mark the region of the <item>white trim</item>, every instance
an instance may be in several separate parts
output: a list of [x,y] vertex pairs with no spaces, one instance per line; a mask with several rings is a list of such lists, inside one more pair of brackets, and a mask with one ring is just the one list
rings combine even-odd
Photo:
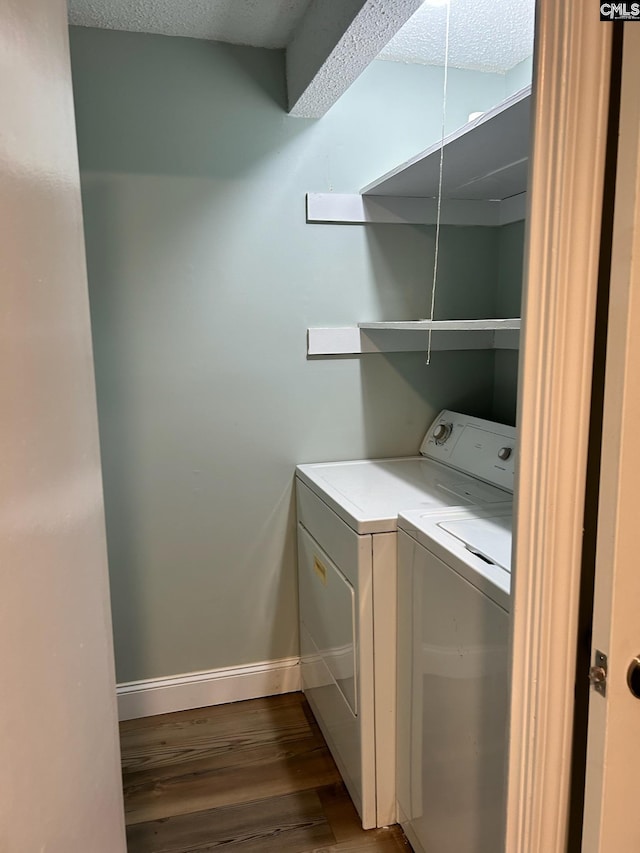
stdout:
[[510,747],[506,853],[562,853],[566,852],[573,714],[575,654],[594,332],[610,66],[611,27],[600,23],[592,8],[581,0],[538,0],[534,100],[534,138],[530,179],[523,346],[521,361],[519,410],[520,448],[518,472]]
[[188,673],[183,675],[123,683],[117,686],[119,720],[132,719],[183,710],[227,703],[297,691],[301,689],[299,656],[278,660],[228,668]]

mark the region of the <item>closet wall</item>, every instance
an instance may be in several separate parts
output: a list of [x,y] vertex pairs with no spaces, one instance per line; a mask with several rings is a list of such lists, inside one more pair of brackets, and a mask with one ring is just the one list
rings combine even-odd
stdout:
[[[525,230],[525,221],[520,221],[498,228],[498,266],[496,280],[496,317],[521,317],[522,276]],[[500,350],[495,353],[493,416],[496,420],[515,425],[517,397],[518,369],[518,350]]]
[[[415,453],[429,421],[443,405],[490,417],[494,412],[494,353],[437,353],[428,367],[422,353],[307,360],[305,334],[307,326],[349,325],[361,320],[414,319],[428,313],[435,229],[426,227],[306,225],[305,192],[352,192],[440,137],[442,73],[437,69],[376,61],[322,121],[292,119],[285,113],[284,60],[282,52],[225,46],[195,40],[72,28],[71,41],[99,409],[118,680],[122,682],[285,658],[298,654],[293,485],[294,464],[301,462]],[[494,315],[502,238],[499,229],[444,229],[438,312],[471,317]],[[450,130],[504,97],[505,77],[457,71],[451,74],[447,123]]]

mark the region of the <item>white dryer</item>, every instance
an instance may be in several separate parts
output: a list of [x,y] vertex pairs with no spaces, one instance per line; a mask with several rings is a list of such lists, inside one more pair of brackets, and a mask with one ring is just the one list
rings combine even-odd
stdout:
[[504,849],[508,688],[512,505],[460,508],[429,515],[419,511],[402,513],[398,521],[398,684],[397,779],[398,819],[416,853],[499,853]]
[[396,763],[397,517],[400,510],[419,509],[425,512],[440,512],[449,506],[493,506],[510,499],[513,486],[515,428],[444,410],[431,426],[416,457],[302,465],[297,467],[298,550],[302,686],[365,827],[385,826],[396,821],[395,767]]

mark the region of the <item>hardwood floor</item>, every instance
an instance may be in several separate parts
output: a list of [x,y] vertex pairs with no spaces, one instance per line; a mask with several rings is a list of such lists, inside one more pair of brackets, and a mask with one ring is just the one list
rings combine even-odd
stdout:
[[364,831],[320,732],[301,692],[284,695],[124,722],[120,726],[128,853],[201,853],[226,850],[253,853],[276,851],[283,853],[411,853],[400,827]]

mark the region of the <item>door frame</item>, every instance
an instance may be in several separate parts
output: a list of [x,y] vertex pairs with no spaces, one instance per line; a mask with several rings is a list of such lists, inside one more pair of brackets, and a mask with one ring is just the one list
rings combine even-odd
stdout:
[[607,134],[612,25],[600,22],[597,5],[578,0],[541,0],[537,3],[533,109],[533,145],[530,170],[523,306],[524,325],[520,367],[518,413],[520,448],[516,490],[515,563],[512,640],[513,648],[506,853],[565,853],[567,840],[574,703],[574,688],[583,527],[602,204]]

